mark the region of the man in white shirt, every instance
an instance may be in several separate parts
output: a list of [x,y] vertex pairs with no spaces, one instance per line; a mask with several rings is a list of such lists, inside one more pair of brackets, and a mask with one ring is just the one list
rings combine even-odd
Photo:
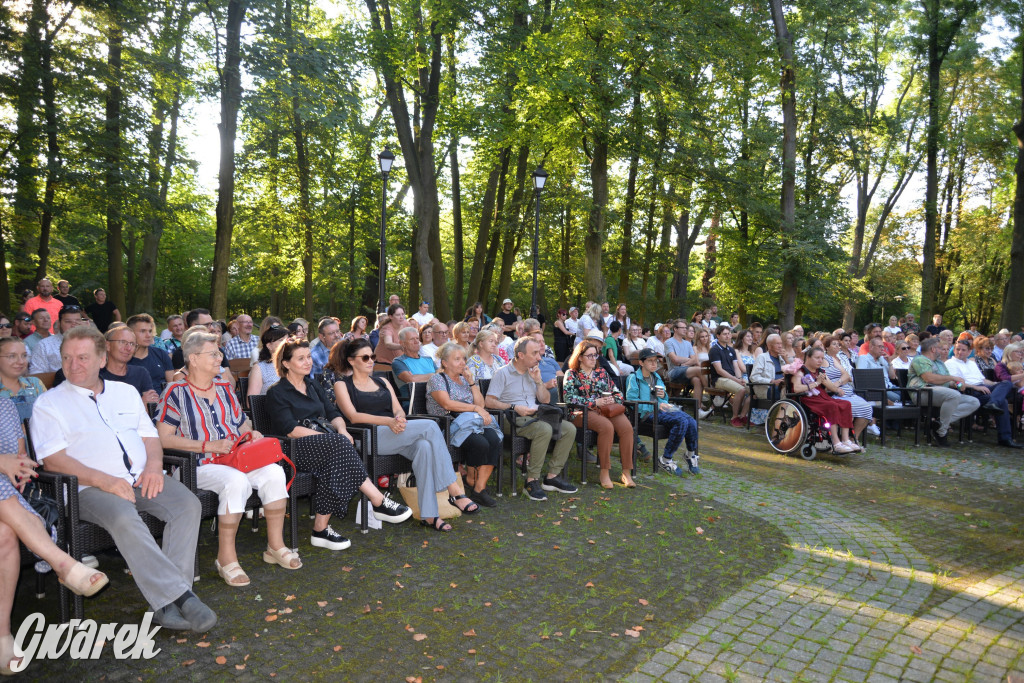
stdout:
[[48,336],[38,343],[32,353],[29,370],[32,374],[55,372],[61,368],[61,356],[60,349],[64,334],[85,322],[82,315],[81,308],[74,306],[61,308],[58,314],[59,319],[58,326],[61,333]]
[[[47,470],[78,476],[81,519],[102,526],[113,538],[154,615],[154,622],[168,629],[207,632],[217,623],[216,614],[191,591],[201,508],[200,503],[187,487],[162,472],[162,450],[158,435],[136,390],[130,385],[98,378],[107,356],[104,336],[91,326],[79,326],[65,333],[60,356],[67,381],[39,397],[34,404],[30,431],[37,456]],[[138,513],[147,512],[166,522],[161,549]]]
[[418,327],[421,327],[436,320],[435,316],[430,311],[430,303],[422,300],[418,312],[412,315],[411,319],[415,321]]
[[969,357],[972,350],[972,344],[964,340],[956,342],[953,349],[954,357],[947,360],[944,364],[951,375],[962,378],[966,385],[965,392],[978,399],[981,405],[980,410],[992,413],[996,421],[999,444],[1004,447],[1018,449],[1023,447],[1012,440],[1011,420],[1009,414],[1008,397],[1013,389],[1012,383],[1008,381],[999,382],[986,379],[974,360]]
[[654,333],[648,339],[645,347],[653,350],[660,355],[664,357],[665,351],[665,343],[672,334],[672,326],[668,324],[657,323],[654,328]]
[[610,325],[614,318],[614,314],[610,313],[610,305],[607,301],[602,303],[601,308],[602,309],[601,316],[604,322],[606,330]]

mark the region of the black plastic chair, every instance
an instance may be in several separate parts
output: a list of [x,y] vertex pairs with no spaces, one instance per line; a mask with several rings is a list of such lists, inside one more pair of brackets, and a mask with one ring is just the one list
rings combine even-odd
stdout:
[[[914,421],[915,438],[914,444],[919,446],[921,421],[930,418],[932,409],[932,392],[928,388],[886,387],[883,370],[877,368],[871,369],[861,369],[853,368],[853,380],[856,394],[873,405],[873,413],[880,428],[880,442],[883,448],[886,444],[886,424],[890,419],[899,421],[897,436],[902,434],[902,422],[909,419]],[[887,406],[887,391],[897,391],[901,397],[902,406]],[[931,429],[927,429],[927,441],[931,445]]]

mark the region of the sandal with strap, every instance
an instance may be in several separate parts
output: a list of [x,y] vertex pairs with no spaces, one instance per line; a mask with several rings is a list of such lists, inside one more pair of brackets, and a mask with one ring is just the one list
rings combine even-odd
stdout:
[[431,522],[424,519],[419,522],[421,526],[429,527],[439,532],[447,533],[452,531],[453,527],[447,522],[443,520],[443,518],[437,517]]
[[[286,569],[293,570],[299,569],[303,566],[298,554],[287,547],[275,550],[268,547],[263,554],[263,561],[269,564],[276,564]],[[297,561],[299,563],[293,567],[292,563]]]
[[242,569],[237,561],[221,566],[218,560],[215,560],[215,566],[219,574],[226,584],[232,587],[244,587],[250,585],[250,579]]
[[[474,514],[480,510],[480,506],[474,502],[467,495],[462,494],[455,496],[449,495],[448,500],[449,503],[460,510],[463,514]],[[464,507],[459,507],[457,501],[461,499],[469,500],[469,503]]]
[[[90,597],[94,595],[109,583],[108,576],[102,572],[97,571],[80,562],[76,562],[63,578],[59,578],[60,583],[77,595],[85,597]],[[93,580],[99,574],[99,579]]]
[[13,664],[20,664],[23,658],[15,656],[15,641],[13,635],[9,634],[4,636],[0,637],[0,675],[7,676],[12,676],[17,673],[11,668]]

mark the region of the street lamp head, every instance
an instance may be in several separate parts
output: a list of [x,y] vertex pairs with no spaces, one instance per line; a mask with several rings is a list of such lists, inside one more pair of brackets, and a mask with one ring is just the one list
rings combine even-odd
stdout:
[[534,189],[539,192],[543,189],[548,176],[548,173],[544,170],[541,164],[531,175],[533,182]]
[[391,169],[395,159],[395,155],[390,150],[387,146],[382,152],[378,154],[378,159],[381,172],[384,176],[388,175]]

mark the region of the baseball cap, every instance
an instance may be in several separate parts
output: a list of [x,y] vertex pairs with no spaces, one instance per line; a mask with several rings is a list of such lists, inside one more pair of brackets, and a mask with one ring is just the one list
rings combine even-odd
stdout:
[[510,304],[514,302],[509,298],[505,298],[502,303],[502,305],[506,304],[506,303]]
[[651,348],[643,348],[639,353],[638,357],[641,362],[649,358],[654,357],[661,357],[661,355],[655,350]]
[[657,332],[662,326],[663,328],[663,323],[656,323],[653,329],[654,332]]

